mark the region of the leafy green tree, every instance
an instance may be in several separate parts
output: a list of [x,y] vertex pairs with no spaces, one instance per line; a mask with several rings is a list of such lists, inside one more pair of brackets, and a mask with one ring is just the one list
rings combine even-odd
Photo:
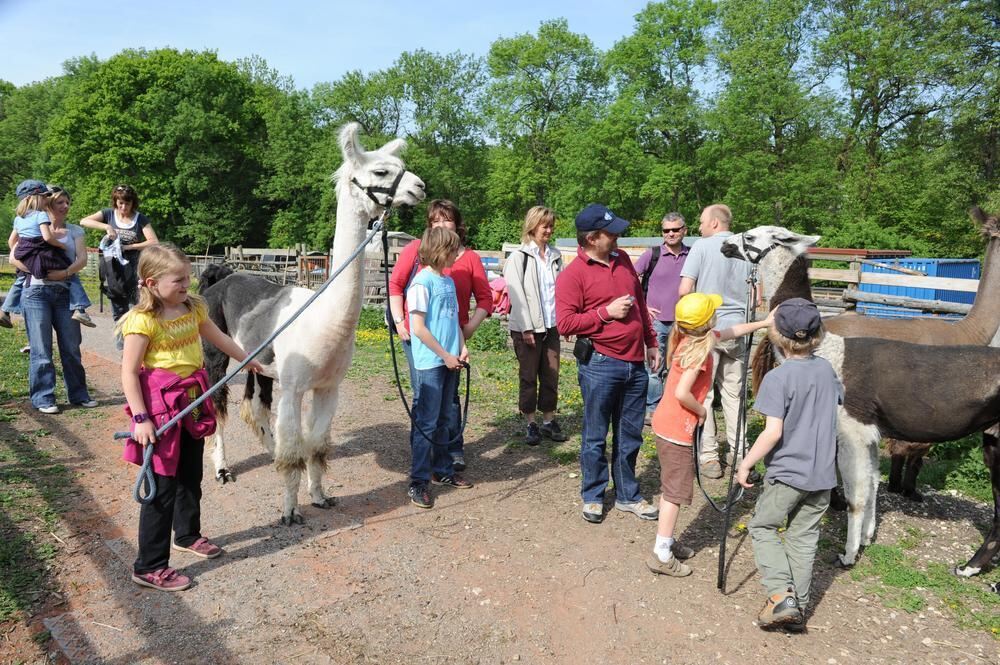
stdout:
[[161,236],[196,252],[226,244],[264,242],[270,224],[255,195],[261,167],[255,143],[263,139],[265,124],[253,100],[255,90],[234,64],[219,61],[215,54],[165,49],[155,51],[129,50],[116,55],[80,78],[65,97],[59,116],[52,122],[43,145],[54,165],[52,176],[76,191],[78,210],[104,205],[114,182],[127,181],[140,193],[143,211],[151,218]]

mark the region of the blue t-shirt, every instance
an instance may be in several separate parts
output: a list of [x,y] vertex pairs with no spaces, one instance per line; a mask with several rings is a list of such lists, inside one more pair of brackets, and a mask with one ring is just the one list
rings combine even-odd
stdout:
[[51,224],[47,213],[35,210],[30,212],[24,217],[16,216],[13,223],[13,227],[20,238],[38,238],[42,237],[40,226],[43,224]]
[[[458,321],[458,303],[454,281],[449,277],[437,274],[426,268],[417,273],[406,292],[407,308],[409,312],[422,312],[425,316],[425,326],[443,349],[456,356],[461,352],[462,335]],[[414,366],[416,370],[424,370],[445,365],[443,360],[414,334],[411,338]]]
[[754,408],[763,415],[783,419],[782,438],[765,458],[766,480],[776,480],[802,491],[815,491],[831,489],[837,485],[835,467],[838,407],[843,401],[843,388],[829,361],[817,356],[786,359],[780,366],[768,372],[764,377],[757,395]]

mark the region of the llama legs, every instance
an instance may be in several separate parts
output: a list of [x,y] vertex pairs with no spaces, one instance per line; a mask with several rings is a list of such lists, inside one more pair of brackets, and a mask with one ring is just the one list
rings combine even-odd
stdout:
[[312,505],[321,508],[328,508],[335,505],[335,499],[324,495],[322,484],[322,478],[327,466],[326,459],[329,449],[329,431],[337,407],[338,393],[336,389],[313,390],[312,409],[311,413],[312,421],[303,441],[303,451],[306,461],[308,487]]
[[224,434],[224,418],[218,415],[216,431],[212,436],[214,443],[212,455],[213,465],[215,469],[215,477],[217,481],[223,484],[235,481],[235,475],[229,470],[225,455]]
[[958,576],[969,577],[979,574],[1000,552],[1000,441],[997,437],[997,429],[995,425],[991,430],[983,433],[983,451],[984,463],[989,468],[994,502],[994,510],[992,526],[983,543],[970,560],[963,566],[956,567],[955,572]]
[[276,427],[275,466],[282,478],[285,489],[282,510],[282,524],[303,523],[303,517],[297,507],[297,496],[302,470],[305,465],[302,448],[300,417],[303,393],[287,389],[282,392],[278,402]]

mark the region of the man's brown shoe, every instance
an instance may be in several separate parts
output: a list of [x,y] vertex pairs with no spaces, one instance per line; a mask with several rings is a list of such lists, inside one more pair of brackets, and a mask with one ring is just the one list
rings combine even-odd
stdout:
[[761,629],[768,630],[783,627],[793,628],[804,624],[804,619],[793,589],[789,588],[785,591],[769,596],[766,601],[758,616],[758,624]]

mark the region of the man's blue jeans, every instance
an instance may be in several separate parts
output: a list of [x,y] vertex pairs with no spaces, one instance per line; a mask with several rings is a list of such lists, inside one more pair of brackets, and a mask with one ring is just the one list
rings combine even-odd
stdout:
[[451,455],[448,450],[449,432],[448,420],[452,404],[452,398],[460,372],[453,371],[442,365],[431,369],[414,371],[415,378],[410,441],[412,458],[410,479],[411,484],[430,483],[432,471],[440,476],[450,476],[454,474]]
[[665,366],[667,346],[673,323],[653,320],[653,329],[657,336],[660,359],[660,363],[658,367],[649,370],[649,380],[646,397],[646,413],[651,415],[656,408],[662,396],[666,374],[669,369]]
[[37,408],[55,405],[55,390],[56,373],[52,358],[52,333],[55,329],[67,392],[68,402],[76,404],[90,400],[80,349],[81,337],[80,324],[71,318],[72,312],[69,308],[70,290],[66,286],[33,284],[23,290],[21,303],[30,342],[29,387],[32,405]]
[[584,503],[602,503],[609,480],[608,464],[605,454],[608,429],[612,429],[612,455],[611,472],[614,478],[616,498],[617,502],[632,503],[642,499],[635,473],[635,466],[642,439],[644,407],[648,381],[648,374],[644,362],[631,362],[612,358],[595,351],[587,364],[578,363],[578,377],[584,402],[581,452],[580,457],[582,482],[581,493]]

